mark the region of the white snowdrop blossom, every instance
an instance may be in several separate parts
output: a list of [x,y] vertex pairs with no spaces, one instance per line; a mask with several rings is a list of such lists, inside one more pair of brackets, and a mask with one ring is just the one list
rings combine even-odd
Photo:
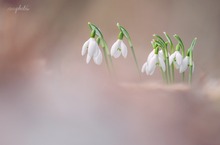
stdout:
[[[183,58],[179,51],[175,51],[174,53],[170,55],[169,60],[170,66],[176,59],[176,67],[179,68],[182,63],[183,59]],[[174,59],[175,59],[175,60],[174,61]]]
[[90,61],[92,57],[93,59],[95,63],[95,64],[100,65],[102,61],[102,53],[95,39],[96,38],[91,38],[87,40],[84,44],[82,48],[82,52],[81,53],[83,57],[86,53],[88,49],[88,51],[86,61],[87,65]]
[[164,60],[163,55],[159,54],[161,53],[155,54],[156,53],[151,54],[151,53],[148,55],[153,55],[149,57],[147,61],[143,64],[142,69],[142,73],[146,72],[147,75],[152,75],[154,72],[157,64],[159,64],[163,71],[165,72],[166,68]]
[[118,58],[121,54],[125,59],[127,56],[127,47],[122,40],[119,39],[112,45],[111,50],[111,56],[116,57],[114,58]]
[[[148,56],[147,61],[149,62],[152,57],[153,57],[155,53],[155,49],[153,49]],[[164,59],[163,51],[161,49],[158,53],[159,56],[163,59]]]
[[[185,72],[188,67],[190,63],[190,61],[189,56],[187,56],[183,59],[182,63],[179,68],[179,73],[181,73]],[[194,71],[194,61],[193,63],[193,73]]]

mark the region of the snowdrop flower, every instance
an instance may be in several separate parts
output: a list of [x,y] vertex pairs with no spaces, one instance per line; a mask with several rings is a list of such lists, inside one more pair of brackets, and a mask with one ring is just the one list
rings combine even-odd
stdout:
[[148,55],[153,55],[147,60],[148,61],[144,63],[142,67],[142,73],[146,72],[147,75],[152,75],[154,72],[157,64],[159,64],[163,71],[165,72],[166,68],[163,56],[162,54],[161,56],[159,52],[158,54],[152,53],[154,54],[150,54]]
[[111,50],[111,56],[116,57],[114,58],[118,58],[122,53],[122,55],[125,59],[127,56],[127,48],[123,41],[120,39],[119,39],[112,45]]
[[[155,49],[153,49],[148,56],[147,61],[149,62],[152,57],[153,57],[155,53]],[[164,57],[163,52],[161,49],[158,54],[164,61]]]
[[92,57],[93,59],[95,63],[95,64],[100,65],[102,61],[102,54],[100,49],[95,39],[96,38],[91,37],[91,38],[87,40],[84,44],[82,48],[82,52],[81,53],[83,57],[86,53],[88,49],[87,59],[86,57],[86,63],[88,64],[90,61]]
[[[190,61],[189,56],[187,56],[183,59],[182,63],[179,68],[179,73],[181,73],[185,72],[189,65]],[[193,63],[193,69],[192,69],[194,73],[194,61]]]
[[174,53],[170,55],[169,60],[170,66],[174,61],[175,58],[177,67],[178,69],[181,64],[183,60],[182,56],[179,51],[175,51]]

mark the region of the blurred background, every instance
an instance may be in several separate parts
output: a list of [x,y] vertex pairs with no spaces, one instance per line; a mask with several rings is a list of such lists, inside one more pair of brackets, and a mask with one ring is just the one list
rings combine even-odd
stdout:
[[[220,54],[218,42],[220,30],[220,0],[206,0],[141,0],[137,1],[127,0],[78,0],[0,0],[0,144],[5,145],[118,145],[124,144],[129,145],[144,145],[148,144],[159,145],[208,145],[220,145],[220,110],[219,106],[220,90],[219,84],[220,70],[219,66]],[[86,58],[81,56],[81,49],[83,44],[89,37],[90,31],[87,25],[88,21],[96,24],[102,31],[109,47],[116,41],[118,33],[116,23],[118,22],[128,30],[133,42],[140,68],[146,60],[149,53],[152,49],[150,42],[153,38],[153,34],[163,35],[164,30],[170,35],[179,34],[188,49],[194,37],[198,38],[194,54],[195,65],[194,84],[192,88],[179,84],[167,87],[163,85],[159,70],[151,77],[144,74],[139,78],[130,50],[127,58],[112,59],[115,70],[115,77],[109,75],[104,61],[99,67],[92,62],[86,65]]]

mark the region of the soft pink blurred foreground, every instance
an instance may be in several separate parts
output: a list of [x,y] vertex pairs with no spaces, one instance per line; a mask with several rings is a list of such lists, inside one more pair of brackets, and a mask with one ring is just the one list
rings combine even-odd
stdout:
[[[220,70],[217,66],[219,61],[218,36],[220,30],[218,17],[220,13],[218,1],[202,1],[196,0],[174,1],[170,0],[166,1],[118,1],[114,0],[110,1],[101,0],[91,1],[50,0],[38,1],[4,0],[0,2],[0,109],[0,145],[132,145],[187,145],[220,145],[220,139],[220,91],[219,74]],[[139,78],[130,50],[127,59],[113,59],[115,70],[115,75],[109,75],[104,61],[100,67],[91,62],[88,66],[81,55],[81,46],[89,37],[88,21],[95,23],[101,28],[110,47],[117,38],[118,31],[115,25],[118,21],[129,30],[133,41],[140,66],[146,61],[147,53],[151,51],[150,42],[154,33],[161,34],[164,30],[171,35],[176,33],[180,35],[188,48],[193,38],[198,36],[198,42],[195,48],[195,58],[196,68],[192,87],[178,83],[170,86],[164,86],[158,69],[152,78],[144,74]],[[29,7],[30,11],[20,11],[15,13],[9,9],[20,5]]]

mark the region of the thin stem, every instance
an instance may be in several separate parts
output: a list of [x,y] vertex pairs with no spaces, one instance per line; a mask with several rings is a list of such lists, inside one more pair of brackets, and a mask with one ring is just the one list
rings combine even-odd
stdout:
[[182,81],[184,84],[185,80],[185,72],[183,72],[182,75]]
[[[180,47],[183,49],[181,49],[182,51],[182,55],[184,59],[185,56],[185,51],[184,47]],[[183,72],[182,75],[182,80],[184,84],[185,81],[185,72]]]
[[172,70],[172,83],[176,82],[175,81],[175,76],[174,69],[174,65],[173,62],[171,66]]
[[193,67],[194,63],[193,65],[193,50],[196,43],[197,38],[194,38],[194,39],[191,44],[190,49],[189,47],[187,54],[188,52],[187,56],[188,55],[190,60],[189,63],[189,78],[188,83],[191,84],[192,83],[192,79]]
[[[169,35],[165,32],[164,33],[164,34],[166,37],[170,45],[170,52],[173,53],[174,53],[175,50],[174,49],[173,43]],[[175,78],[174,77],[175,73],[174,75],[174,65],[172,62],[171,69],[171,75],[172,73],[171,78],[171,82],[173,83]]]
[[[104,47],[103,48],[105,49],[104,53],[105,51],[106,58],[107,64],[108,62],[108,58],[110,62],[110,63],[113,73],[115,72],[114,66],[113,65],[112,58],[109,52],[109,50],[107,44],[103,38]],[[111,70],[109,66],[110,65],[107,65],[109,70]]]
[[165,59],[167,67],[168,75],[168,79],[170,84],[172,82],[171,79],[171,74],[169,62],[169,57],[167,47],[167,46],[165,43],[166,48],[165,46],[165,51],[166,55],[165,53],[166,58]]
[[167,80],[165,76],[165,71],[164,73],[161,67],[160,68],[161,72],[163,80],[163,81],[167,83]]
[[131,48],[132,52],[135,62],[137,70],[138,70],[139,76],[141,76],[139,69],[138,61],[137,60],[133,46],[132,44]]
[[163,39],[159,35],[155,34],[153,36],[159,39],[154,42],[156,42],[160,45],[163,52],[165,61],[166,69],[165,73],[166,75],[168,85],[170,82],[171,84],[171,76],[170,72],[169,59],[167,47],[167,45]]
[[[181,51],[182,49],[182,55],[184,59],[185,56],[185,50],[183,42],[181,38],[176,34],[173,36],[176,38],[180,45]],[[185,74],[183,71],[182,76],[182,82],[186,81],[185,80]]]
[[108,61],[108,56],[107,58],[108,54],[107,56],[107,51],[106,47],[103,47],[105,60],[109,73],[111,74],[111,73]]
[[138,72],[140,77],[141,77],[141,75],[139,67],[138,62],[136,57],[134,48],[129,34],[127,30],[122,26],[118,23],[117,22],[117,26],[121,33],[119,35],[119,37],[122,32],[123,35],[120,36],[125,36],[127,39],[132,52],[133,56],[136,66]]
[[193,68],[193,63],[192,58],[193,60],[193,55],[192,50],[190,50],[189,55],[190,62],[189,63],[189,84],[193,83],[192,82],[192,78]]
[[171,83],[171,76],[170,71],[169,58],[167,56],[166,58],[165,62],[166,60],[167,71],[168,75],[167,73],[168,79],[168,83]]
[[108,68],[109,73],[111,74],[111,70],[109,66],[108,59],[110,60],[111,67],[113,70],[114,72],[114,69],[111,57],[109,51],[107,44],[100,29],[95,25],[89,22],[88,21],[88,25],[92,32],[91,36],[92,35],[94,37],[95,37],[94,34],[97,35],[100,40],[99,41],[101,42],[99,42],[101,45],[103,49],[105,58],[106,64]]
[[[96,40],[99,46],[100,45],[100,43],[103,44],[102,48],[103,48],[103,51],[104,51],[104,58],[105,58],[106,65],[109,73],[111,74],[110,67],[109,68],[108,57],[107,56],[108,56],[108,48],[106,47],[107,45],[105,45],[103,44],[103,39],[101,37],[99,37]],[[94,32],[94,30],[91,31]],[[102,42],[102,43],[101,42]]]
[[192,84],[192,72],[193,68],[192,67],[194,66],[189,66],[189,82],[187,83]]

